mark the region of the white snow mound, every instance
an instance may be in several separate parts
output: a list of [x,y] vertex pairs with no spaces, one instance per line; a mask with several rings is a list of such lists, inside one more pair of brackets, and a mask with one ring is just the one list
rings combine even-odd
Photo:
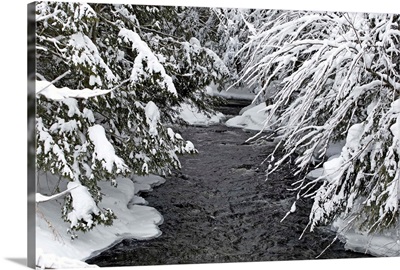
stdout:
[[214,115],[208,116],[204,113],[200,112],[195,108],[192,106],[188,104],[182,104],[180,109],[180,113],[178,117],[186,122],[190,125],[194,125],[205,126],[220,123],[225,117],[223,113],[218,113]]
[[[257,131],[266,130],[270,129],[270,127],[265,125],[266,120],[268,119],[270,115],[267,107],[265,103],[260,104],[255,106],[248,106],[246,110],[241,112],[242,114],[234,117],[225,122],[228,127],[233,127],[242,128],[248,130],[253,130]],[[276,121],[276,117],[272,117],[270,123],[274,123]]]
[[[158,185],[166,181],[158,176],[151,175],[146,177],[134,177],[135,184],[131,179],[121,177],[116,179],[117,183],[117,187],[113,187],[110,182],[102,181],[98,183],[102,193],[104,194],[103,199],[98,205],[98,209],[111,208],[117,217],[112,226],[97,225],[90,231],[86,233],[80,232],[76,232],[78,237],[72,241],[67,231],[71,225],[62,220],[60,207],[63,202],[63,195],[62,197],[42,202],[37,204],[36,219],[36,238],[37,256],[36,260],[39,267],[48,267],[52,264],[55,268],[88,267],[83,261],[97,254],[108,247],[124,238],[133,238],[142,240],[149,239],[159,236],[161,232],[158,227],[163,221],[163,218],[157,210],[151,207],[132,203],[132,200],[140,198],[137,194],[145,185],[152,186]],[[53,184],[58,182],[58,177],[50,174],[38,173],[38,192],[47,196],[53,195],[56,186]],[[62,181],[59,187],[62,190],[67,190],[67,181]],[[137,184],[140,184],[137,191],[135,188]]]

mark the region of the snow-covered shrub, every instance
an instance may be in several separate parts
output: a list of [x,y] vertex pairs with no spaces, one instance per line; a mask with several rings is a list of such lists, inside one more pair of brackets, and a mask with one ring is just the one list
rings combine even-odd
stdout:
[[[241,76],[244,81],[261,86],[260,96],[265,95],[271,82],[280,81],[280,90],[272,95],[273,104],[270,109],[270,115],[278,116],[279,130],[282,139],[277,147],[282,147],[287,153],[279,160],[270,159],[271,165],[270,171],[273,171],[292,156],[297,155],[298,172],[306,170],[311,166],[323,166],[333,175],[325,175],[322,185],[320,179],[310,181],[304,178],[294,184],[299,193],[298,197],[312,197],[314,202],[310,215],[310,226],[312,231],[317,225],[329,223],[341,216],[354,215],[353,223],[364,231],[371,232],[383,230],[395,225],[399,221],[400,159],[399,129],[400,91],[400,16],[392,14],[380,14],[292,11],[281,11],[271,16],[269,22],[256,28],[248,43],[241,49],[240,56],[249,59]],[[329,145],[346,139],[346,144],[338,157],[326,161],[324,157]]]
[[72,182],[76,187],[66,197],[62,212],[65,220],[71,222],[71,229],[87,231],[97,224],[111,225],[114,215],[111,209],[97,209],[97,203],[103,198],[97,181],[110,180],[113,185],[119,184],[114,181],[118,175],[143,174],[153,173],[160,174],[168,173],[171,168],[180,168],[178,154],[196,152],[192,143],[184,139],[165,125],[175,121],[176,109],[183,103],[213,112],[207,102],[213,102],[213,97],[205,95],[205,87],[212,82],[222,81],[227,74],[226,67],[213,51],[202,46],[198,40],[187,35],[186,24],[180,24],[188,10],[171,7],[162,7],[54,2],[38,2],[36,8],[36,50],[37,74],[36,83],[37,111],[36,116],[37,170],[48,171]]

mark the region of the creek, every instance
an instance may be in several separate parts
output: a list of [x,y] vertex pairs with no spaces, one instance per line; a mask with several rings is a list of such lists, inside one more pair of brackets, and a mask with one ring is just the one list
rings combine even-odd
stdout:
[[[186,139],[192,141],[200,153],[181,156],[182,169],[167,177],[166,183],[141,196],[164,216],[164,222],[160,226],[162,233],[160,237],[144,241],[126,239],[86,262],[102,266],[126,266],[209,263],[243,262],[287,260],[306,260],[315,259],[332,241],[335,235],[329,228],[322,227],[313,232],[306,231],[303,237],[299,238],[307,224],[311,200],[300,200],[297,204],[297,211],[281,221],[297,196],[290,185],[298,178],[293,175],[294,165],[288,162],[266,180],[265,172],[268,164],[261,164],[275,146],[270,142],[246,143],[247,139],[256,133],[236,128],[230,128],[221,124],[205,127],[193,126],[179,127],[177,131]],[[336,241],[319,258],[324,259],[369,257],[369,255],[346,251],[342,242]],[[236,115],[241,106],[236,105],[220,109],[226,114]]]

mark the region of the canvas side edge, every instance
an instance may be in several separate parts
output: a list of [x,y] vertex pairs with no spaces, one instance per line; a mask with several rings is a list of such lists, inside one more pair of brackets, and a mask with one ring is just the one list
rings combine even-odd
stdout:
[[35,95],[35,72],[36,68],[35,41],[35,34],[36,28],[35,15],[36,3],[32,2],[27,5],[27,64],[28,62],[27,71],[27,137],[28,141],[27,148],[27,238],[27,266],[31,268],[36,268],[36,217],[35,213],[36,205],[35,201],[36,187],[36,160],[35,151],[35,115],[36,111],[35,104],[36,106]]

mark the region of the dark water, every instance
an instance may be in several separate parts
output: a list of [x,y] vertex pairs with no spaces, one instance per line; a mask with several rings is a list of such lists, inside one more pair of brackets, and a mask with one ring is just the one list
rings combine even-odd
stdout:
[[[199,155],[181,156],[182,170],[167,178],[167,182],[148,194],[143,194],[144,198],[164,216],[164,222],[160,227],[163,234],[156,239],[144,241],[126,239],[86,262],[103,266],[122,266],[238,262],[314,259],[334,239],[334,234],[327,229],[322,228],[313,233],[307,232],[301,240],[298,240],[308,221],[309,201],[301,201],[297,203],[297,212],[280,222],[295,198],[295,193],[289,190],[294,180],[292,164],[287,164],[265,181],[265,170],[268,164],[260,165],[266,156],[272,151],[273,145],[266,143],[256,145],[244,143],[251,134],[240,129],[228,128],[222,125],[207,127],[182,127],[179,131],[183,137],[192,141],[198,149]],[[367,255],[345,251],[341,242],[337,241],[319,258],[324,259],[369,257]]]

